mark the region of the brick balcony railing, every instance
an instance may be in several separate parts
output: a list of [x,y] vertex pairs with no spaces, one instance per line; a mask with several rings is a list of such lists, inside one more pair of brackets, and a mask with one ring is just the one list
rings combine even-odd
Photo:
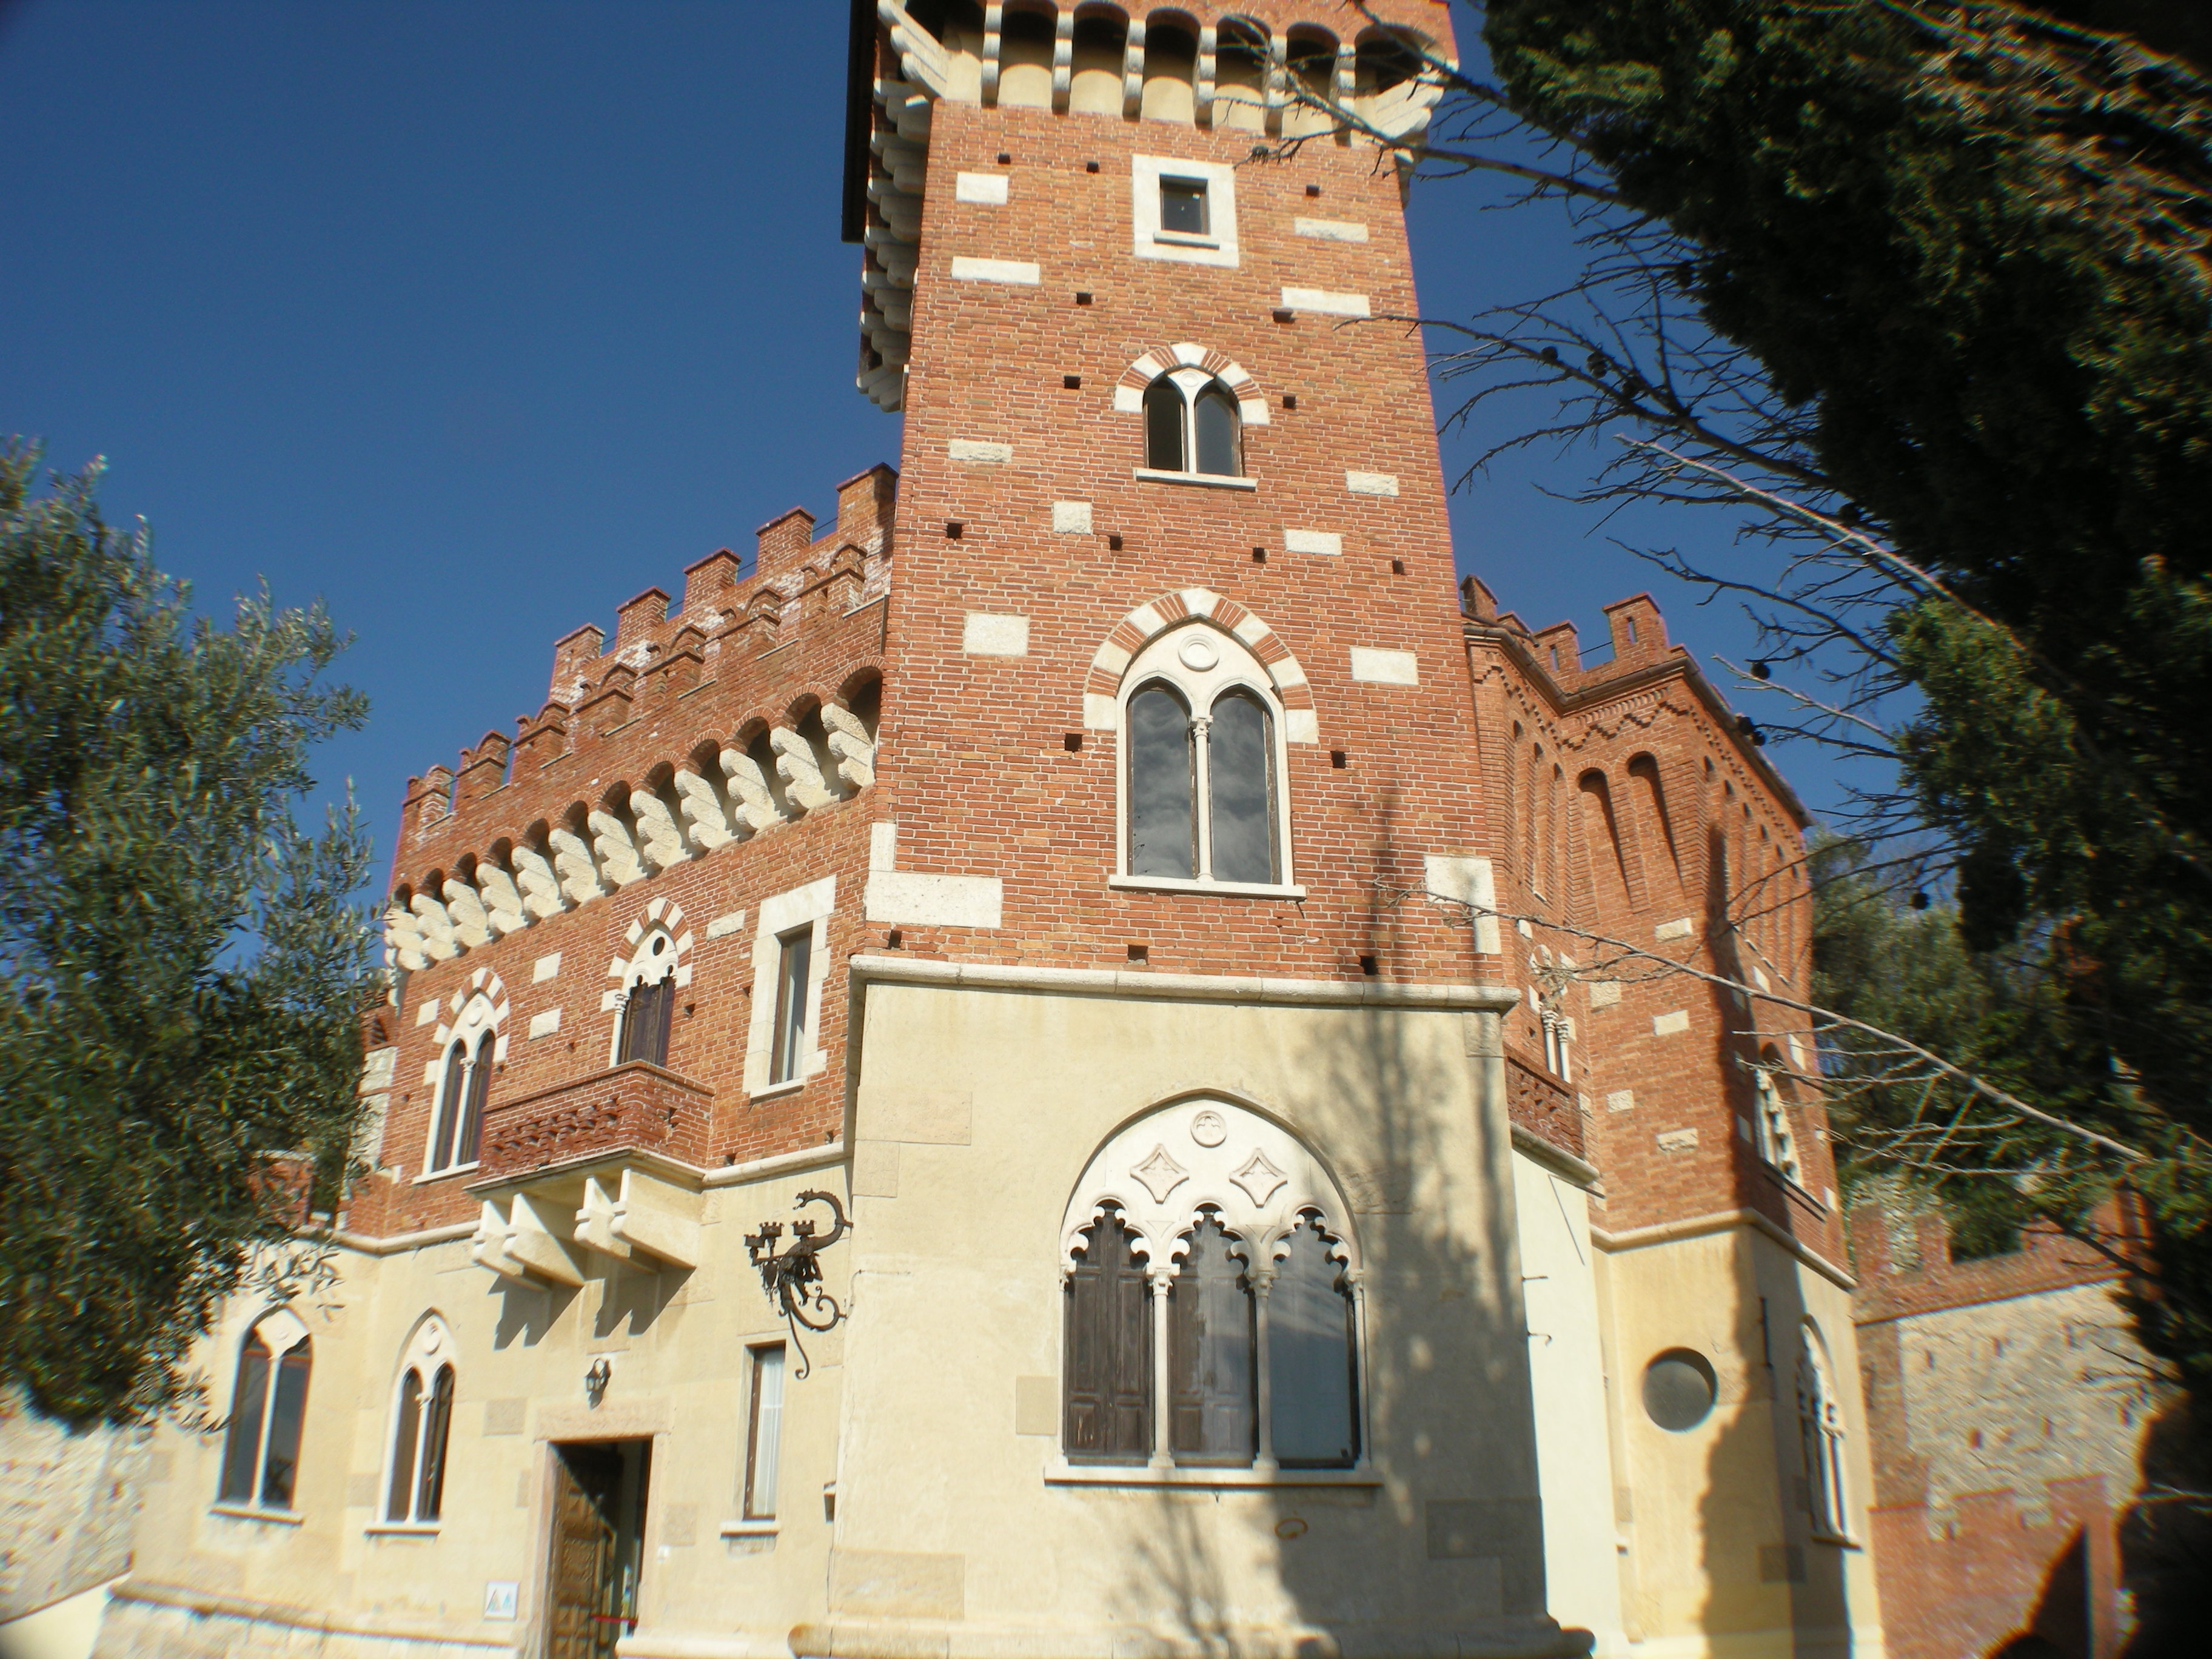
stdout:
[[631,1150],[647,1150],[698,1167],[704,1164],[708,1152],[713,1090],[648,1062],[635,1061],[516,1100],[493,1103],[487,1111],[480,1152],[482,1178],[510,1177],[589,1156]]
[[1548,1144],[1580,1159],[1585,1153],[1580,1112],[1569,1085],[1535,1060],[1509,1047],[1504,1054],[1508,1112],[1510,1121],[1530,1131]]

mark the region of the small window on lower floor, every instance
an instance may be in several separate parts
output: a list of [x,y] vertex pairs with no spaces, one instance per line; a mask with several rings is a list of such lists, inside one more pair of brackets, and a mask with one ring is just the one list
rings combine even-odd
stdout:
[[755,1521],[774,1520],[777,1515],[781,1431],[785,1372],[785,1348],[781,1343],[750,1349],[750,1378],[746,1466],[742,1512],[744,1519]]

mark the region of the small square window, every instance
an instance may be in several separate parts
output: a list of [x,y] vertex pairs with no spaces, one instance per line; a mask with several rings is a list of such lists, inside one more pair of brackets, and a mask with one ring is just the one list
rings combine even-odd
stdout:
[[1207,186],[1204,180],[1163,176],[1160,181],[1160,222],[1162,231],[1201,237],[1209,234]]

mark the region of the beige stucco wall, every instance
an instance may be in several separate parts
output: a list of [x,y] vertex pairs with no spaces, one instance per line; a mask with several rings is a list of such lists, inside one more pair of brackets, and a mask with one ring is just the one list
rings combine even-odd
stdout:
[[[1880,1613],[1867,1551],[1813,1541],[1802,1491],[1795,1389],[1797,1329],[1809,1318],[1826,1340],[1845,1417],[1849,1503],[1856,1540],[1865,1540],[1872,1478],[1848,1291],[1751,1226],[1735,1224],[1606,1254],[1600,1266],[1601,1317],[1605,1321],[1627,1550],[1623,1577],[1626,1621],[1641,1654],[1741,1659],[1832,1654],[1868,1659],[1881,1651]],[[1680,1433],[1659,1428],[1641,1405],[1642,1373],[1652,1357],[1675,1346],[1704,1353],[1718,1376],[1718,1402],[1704,1423]]]
[[1608,1403],[1596,1281],[1598,1252],[1589,1236],[1589,1198],[1582,1185],[1545,1162],[1516,1152],[1513,1170],[1528,1325],[1550,1611],[1564,1624],[1592,1631],[1599,1659],[1610,1659],[1626,1651],[1613,1499],[1616,1474],[1606,1422]]
[[[869,990],[855,1114],[854,1322],[849,1339],[832,1628],[811,1639],[847,1650],[885,1650],[951,1624],[1006,1652],[1103,1653],[1138,1637],[1176,1646],[1222,1636],[1263,1648],[1320,1627],[1352,1651],[1464,1642],[1469,1652],[1547,1640],[1536,1477],[1508,1140],[1501,1108],[1481,1091],[1488,1015],[1383,1008],[1241,1005],[877,983]],[[1098,1145],[1134,1116],[1195,1093],[1249,1107],[1293,1130],[1348,1193],[1366,1272],[1374,1486],[1224,1490],[1056,1486],[1057,1412],[1017,1419],[1024,1389],[1057,1402],[1062,1319],[1058,1239],[1073,1187]]]
[[[465,1238],[378,1257],[349,1251],[325,1307],[301,1307],[316,1341],[294,1523],[212,1513],[222,1439],[164,1430],[143,1518],[136,1568],[102,1632],[103,1655],[257,1651],[254,1615],[332,1631],[332,1651],[374,1655],[430,1638],[475,1652],[536,1649],[544,1575],[551,1441],[653,1437],[638,1653],[655,1652],[646,1634],[681,1644],[686,1632],[714,1638],[718,1651],[787,1654],[786,1632],[819,1605],[830,1536],[822,1492],[833,1476],[842,1334],[809,1339],[811,1375],[787,1375],[781,1510],[775,1534],[724,1539],[720,1529],[739,1512],[747,1345],[787,1338],[745,1255],[742,1235],[766,1218],[787,1218],[799,1189],[844,1185],[835,1166],[711,1189],[703,1197],[704,1260],[697,1270],[646,1275],[599,1264],[580,1291],[517,1289],[471,1262]],[[416,1322],[434,1310],[451,1328],[459,1366],[442,1521],[434,1534],[377,1532],[396,1366]],[[216,1409],[227,1408],[235,1346],[261,1309],[234,1308],[202,1351]],[[516,1621],[483,1619],[488,1583],[520,1585]],[[614,1377],[598,1408],[586,1403],[583,1374],[603,1354]],[[833,1252],[831,1291],[845,1289]]]

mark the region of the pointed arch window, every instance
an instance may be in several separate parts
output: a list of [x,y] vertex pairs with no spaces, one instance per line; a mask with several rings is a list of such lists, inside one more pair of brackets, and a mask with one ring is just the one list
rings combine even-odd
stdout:
[[1264,670],[1237,640],[1203,623],[1164,635],[1139,655],[1125,676],[1122,859],[1116,884],[1289,890],[1288,819],[1281,787],[1283,760],[1280,713]]
[[1145,470],[1151,473],[1229,479],[1243,479],[1243,418],[1237,399],[1218,377],[1203,369],[1186,367],[1162,374],[1143,392],[1146,441]]
[[312,1341],[304,1323],[289,1311],[279,1310],[261,1319],[241,1341],[225,1439],[217,1497],[218,1503],[282,1511],[293,1509],[312,1358]]
[[1238,1470],[1235,1484],[1269,1480],[1279,1470],[1336,1471],[1359,1480],[1363,1447],[1362,1317],[1353,1246],[1328,1219],[1343,1213],[1341,1196],[1302,1146],[1279,1127],[1229,1103],[1201,1099],[1164,1108],[1121,1131],[1091,1159],[1062,1235],[1066,1320],[1061,1480],[1205,1484],[1210,1471]]
[[456,1382],[450,1338],[441,1321],[425,1320],[410,1341],[396,1383],[383,1515],[389,1525],[421,1526],[434,1524],[441,1519],[447,1449]]
[[452,1028],[442,1028],[447,1037],[444,1062],[433,1105],[431,1132],[424,1164],[425,1179],[471,1168],[477,1161],[489,1090],[500,1054],[499,1020],[503,1009],[481,993],[471,996]]
[[1796,1389],[1802,1450],[1806,1474],[1806,1501],[1814,1537],[1834,1541],[1850,1541],[1844,1453],[1844,1431],[1840,1402],[1832,1383],[1821,1337],[1809,1322],[1801,1330]]

